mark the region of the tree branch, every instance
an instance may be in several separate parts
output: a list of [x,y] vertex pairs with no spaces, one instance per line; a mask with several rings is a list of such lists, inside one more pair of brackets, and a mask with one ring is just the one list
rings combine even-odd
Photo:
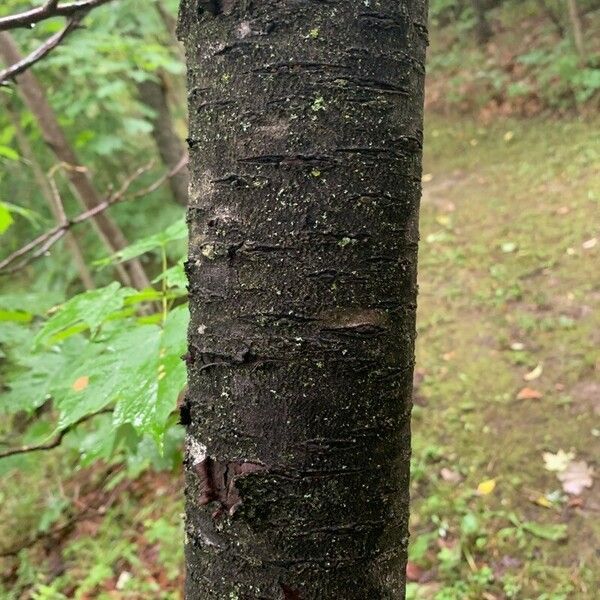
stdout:
[[13,29],[21,27],[29,27],[43,20],[53,17],[71,17],[80,12],[89,10],[110,2],[112,0],[79,0],[72,2],[58,5],[58,0],[48,0],[46,3],[39,7],[34,8],[24,12],[0,18],[0,31]]
[[84,14],[80,14],[72,17],[64,28],[49,38],[35,50],[18,62],[0,71],[0,85],[3,85],[8,79],[12,79],[17,75],[25,71],[34,64],[42,59],[47,55],[61,43],[67,35],[77,28]]
[[[22,269],[34,260],[47,253],[50,247],[60,240],[68,231],[72,227],[94,217],[112,205],[122,201],[126,198],[127,192],[132,183],[151,168],[152,162],[139,168],[125,180],[121,187],[117,191],[112,193],[102,202],[72,219],[68,220],[44,233],[14,252],[6,258],[0,262],[0,274],[10,274]],[[159,188],[163,183],[176,174],[188,164],[188,157],[186,153],[175,166],[147,187],[137,191],[129,196],[130,200],[136,199],[145,196]],[[8,267],[18,259],[29,254],[31,254],[9,270]]]
[[59,432],[54,439],[44,444],[36,445],[28,445],[17,448],[14,448],[0,452],[0,460],[11,456],[20,455],[33,452],[50,450],[56,448],[62,443],[63,439],[67,434],[80,425],[101,414],[106,414],[112,412],[112,409],[103,409],[103,410],[90,414],[84,416],[79,419]]

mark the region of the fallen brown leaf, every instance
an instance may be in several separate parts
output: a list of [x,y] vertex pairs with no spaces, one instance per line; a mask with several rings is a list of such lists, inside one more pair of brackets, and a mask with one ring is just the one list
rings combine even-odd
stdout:
[[540,400],[543,396],[542,392],[532,388],[526,387],[521,389],[517,395],[517,400]]

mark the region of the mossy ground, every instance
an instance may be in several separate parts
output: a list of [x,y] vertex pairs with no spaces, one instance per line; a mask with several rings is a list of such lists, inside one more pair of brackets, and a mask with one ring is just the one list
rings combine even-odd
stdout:
[[[442,600],[519,598],[526,600],[595,599],[600,588],[600,482],[575,499],[562,494],[556,476],[544,469],[543,451],[573,450],[578,458],[593,465],[600,455],[600,287],[598,283],[600,244],[589,241],[600,236],[600,122],[503,121],[487,127],[470,121],[432,117],[427,120],[424,194],[421,225],[419,330],[414,418],[413,499],[409,597]],[[0,598],[64,599],[178,599],[182,576],[181,481],[177,475],[148,474],[134,481],[116,479],[98,495],[80,492],[77,481],[63,482],[65,465],[60,452],[32,457],[28,471],[4,476],[0,518],[4,548],[36,533],[42,517],[49,528],[68,519],[68,498],[78,498],[77,512],[89,505],[90,513],[56,536],[3,560],[4,589],[0,588]],[[516,400],[517,394],[525,385],[543,394],[540,400]],[[476,495],[478,484],[494,479],[495,488],[487,495]],[[523,376],[541,364],[542,374],[526,383]]]

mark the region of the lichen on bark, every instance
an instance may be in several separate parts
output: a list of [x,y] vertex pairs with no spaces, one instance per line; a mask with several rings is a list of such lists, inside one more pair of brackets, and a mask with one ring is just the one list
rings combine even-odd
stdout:
[[186,267],[189,280],[191,323],[189,328],[186,477],[186,599],[370,599],[403,599],[407,537],[411,394],[415,329],[417,249],[421,167],[423,85],[426,38],[425,0],[233,0],[217,2],[184,0],[180,14],[179,35],[186,45],[190,123],[190,251]]

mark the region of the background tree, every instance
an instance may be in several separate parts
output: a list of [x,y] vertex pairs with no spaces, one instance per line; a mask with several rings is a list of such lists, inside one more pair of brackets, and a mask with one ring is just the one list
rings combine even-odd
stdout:
[[190,600],[217,598],[403,598],[407,541],[410,417],[416,304],[417,230],[421,172],[424,63],[427,40],[426,7],[424,0],[311,3],[284,1],[207,3],[194,1],[183,2],[179,32],[187,50],[191,165],[190,242],[187,270],[190,289],[189,390],[182,417],[187,427],[186,597]]

